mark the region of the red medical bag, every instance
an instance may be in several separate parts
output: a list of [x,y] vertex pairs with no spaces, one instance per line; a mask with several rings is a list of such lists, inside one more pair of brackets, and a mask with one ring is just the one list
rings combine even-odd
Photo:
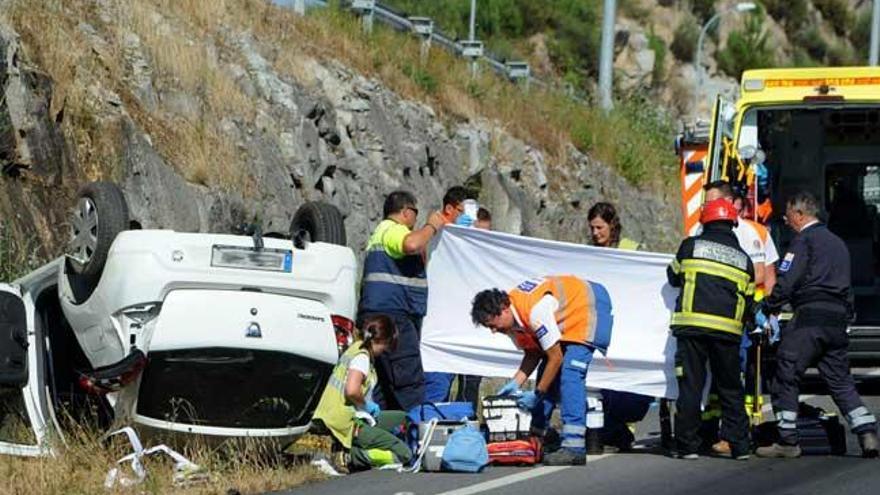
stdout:
[[541,462],[542,447],[539,441],[532,439],[516,440],[487,443],[488,451],[491,464],[502,465],[532,465]]

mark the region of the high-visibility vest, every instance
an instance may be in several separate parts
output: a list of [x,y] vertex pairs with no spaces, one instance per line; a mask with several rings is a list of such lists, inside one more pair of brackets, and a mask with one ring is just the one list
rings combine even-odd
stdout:
[[623,237],[618,241],[617,249],[634,251],[639,250],[640,244],[634,240],[627,238]]
[[561,335],[561,342],[567,342],[588,344],[604,352],[610,343],[613,321],[611,300],[606,289],[601,284],[585,281],[570,274],[560,276],[549,276],[542,279],[524,281],[509,292],[511,304],[519,319],[526,328],[514,333],[514,339],[520,349],[540,351],[535,334],[536,329],[530,321],[532,308],[546,295],[551,295],[560,303],[555,315]]
[[420,318],[426,314],[428,288],[424,261],[421,255],[408,255],[398,259],[392,258],[385,250],[382,238],[387,231],[396,224],[393,220],[385,220],[378,225],[369,242],[364,265],[359,313],[379,313],[403,315]]
[[[357,341],[351,345],[338,361],[334,368],[328,383],[322,395],[314,414],[314,419],[320,419],[337,440],[347,449],[351,448],[355,423],[355,408],[345,399],[345,384],[350,363],[357,355],[369,353],[363,346],[363,342]],[[362,384],[361,390],[365,397],[377,381],[377,376],[373,367],[371,365],[369,374]]]

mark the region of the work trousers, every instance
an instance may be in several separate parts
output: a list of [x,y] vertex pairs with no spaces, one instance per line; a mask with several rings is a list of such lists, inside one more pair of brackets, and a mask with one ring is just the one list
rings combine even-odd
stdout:
[[602,390],[602,400],[604,412],[604,424],[601,434],[601,440],[604,445],[610,445],[619,447],[624,450],[628,449],[635,440],[634,434],[630,428],[630,424],[636,423],[644,419],[654,398],[639,394],[610,390]]
[[[379,356],[375,360],[378,383],[373,392],[373,400],[386,410],[400,410],[407,411],[412,408],[423,403],[425,394],[424,387],[424,376],[420,353],[420,345],[421,319],[399,314],[388,314],[394,322],[398,330],[398,344],[396,350],[388,350]],[[365,314],[360,317],[364,318],[370,314]]]
[[403,440],[393,433],[400,433],[406,418],[405,413],[401,411],[382,411],[379,415],[376,426],[370,426],[359,421],[356,425],[351,447],[351,467],[356,470],[363,470],[395,463],[406,464],[412,459],[412,452]]
[[771,385],[772,403],[777,416],[781,443],[788,445],[798,444],[798,435],[796,424],[801,380],[807,368],[815,365],[829,389],[832,398],[849,423],[853,432],[857,434],[869,431],[876,431],[876,419],[864,405],[857,391],[850,371],[847,353],[848,343],[845,323],[841,317],[835,324],[822,324],[821,317],[817,319],[808,314],[796,314],[792,321],[782,330],[776,357],[776,369]]
[[[458,402],[471,402],[474,408],[474,412],[478,410],[480,399],[480,388],[482,377],[475,375],[456,375],[452,373],[440,372],[425,372],[425,385],[424,390],[425,398],[425,402],[444,402],[452,400]],[[451,396],[452,381],[457,377],[458,383],[455,397]]]
[[[578,454],[585,454],[586,414],[586,390],[585,381],[588,367],[592,359],[593,349],[585,344],[562,343],[563,359],[559,375],[541,401],[538,402],[532,412],[531,430],[533,434],[543,436],[554,408],[559,404],[561,409],[562,431],[562,447],[573,451]],[[539,382],[543,374],[546,363],[545,361],[540,364],[537,377]]]
[[480,398],[480,388],[482,380],[482,376],[476,375],[458,375],[458,389],[454,400],[460,402],[469,402],[473,404],[475,411],[479,410]]
[[698,453],[701,443],[699,432],[701,421],[701,405],[703,392],[707,378],[707,360],[717,390],[722,412],[721,436],[731,444],[732,451],[735,455],[748,453],[750,448],[748,434],[748,419],[744,406],[744,394],[740,377],[739,342],[710,334],[711,330],[703,330],[706,335],[684,335],[677,337],[677,347],[675,359],[679,393],[676,403],[675,424],[675,432],[677,447],[680,454]]

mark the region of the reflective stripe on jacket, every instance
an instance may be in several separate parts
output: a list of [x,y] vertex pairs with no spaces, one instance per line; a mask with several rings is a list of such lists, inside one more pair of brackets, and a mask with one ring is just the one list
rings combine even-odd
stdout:
[[383,234],[394,224],[389,221],[383,221],[375,230],[368,245],[363,274],[361,298],[359,306],[359,313],[385,313],[400,314],[420,318],[426,314],[428,289],[424,262],[421,255],[408,255],[396,260],[387,253],[382,240]]
[[755,288],[753,265],[747,254],[743,251],[729,226],[712,223],[698,236],[689,238],[683,241],[675,258],[671,263],[667,271],[670,284],[681,289],[671,323],[673,331],[696,328],[738,337],[742,335],[744,317],[750,316]]
[[[369,354],[363,346],[363,342],[358,341],[352,344],[340,358],[334,368],[328,383],[322,395],[314,414],[314,419],[320,419],[337,440],[347,449],[351,448],[353,438],[354,422],[356,412],[354,406],[350,405],[345,397],[345,384],[350,363],[358,354]],[[364,381],[361,388],[362,393],[365,397],[369,391],[376,383],[377,377],[374,369],[371,365],[369,374]]]
[[[561,342],[586,343],[604,352],[610,343],[613,321],[611,300],[606,289],[601,284],[584,281],[572,275],[546,277],[542,279],[525,281],[509,292],[511,303],[519,319],[532,335],[536,329],[532,328],[530,319],[532,308],[546,295],[552,295],[559,303],[559,308],[556,313],[556,319],[561,335]],[[516,339],[519,346],[521,338],[524,345],[531,340],[526,335]]]

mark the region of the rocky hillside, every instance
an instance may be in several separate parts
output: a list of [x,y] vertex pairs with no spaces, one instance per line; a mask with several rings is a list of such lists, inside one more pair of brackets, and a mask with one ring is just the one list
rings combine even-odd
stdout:
[[[467,67],[436,50],[430,57],[442,71],[418,67],[418,46],[405,36],[381,30],[369,39],[363,38],[354,19],[339,11],[302,18],[262,0],[49,0],[41,2],[2,0],[0,4],[0,166],[0,256],[10,272],[62,251],[68,235],[66,217],[78,187],[92,179],[114,180],[123,187],[134,219],[144,228],[229,232],[239,221],[260,222],[267,233],[286,235],[292,215],[304,200],[326,200],[338,206],[344,214],[350,245],[360,251],[372,226],[380,219],[383,195],[399,187],[415,191],[425,212],[438,206],[447,186],[466,183],[493,212],[499,230],[584,243],[587,235],[586,208],[601,198],[619,203],[627,235],[644,241],[653,249],[669,249],[676,243],[679,225],[676,196],[664,197],[663,180],[636,186],[611,167],[570,144],[568,130],[548,124],[535,100],[557,102],[552,96],[529,95],[489,74],[465,87],[442,84],[429,93],[423,79],[457,71],[466,75]],[[613,120],[590,135],[617,132]],[[632,156],[647,157],[634,143],[627,148]],[[557,119],[579,114],[561,111]]]

